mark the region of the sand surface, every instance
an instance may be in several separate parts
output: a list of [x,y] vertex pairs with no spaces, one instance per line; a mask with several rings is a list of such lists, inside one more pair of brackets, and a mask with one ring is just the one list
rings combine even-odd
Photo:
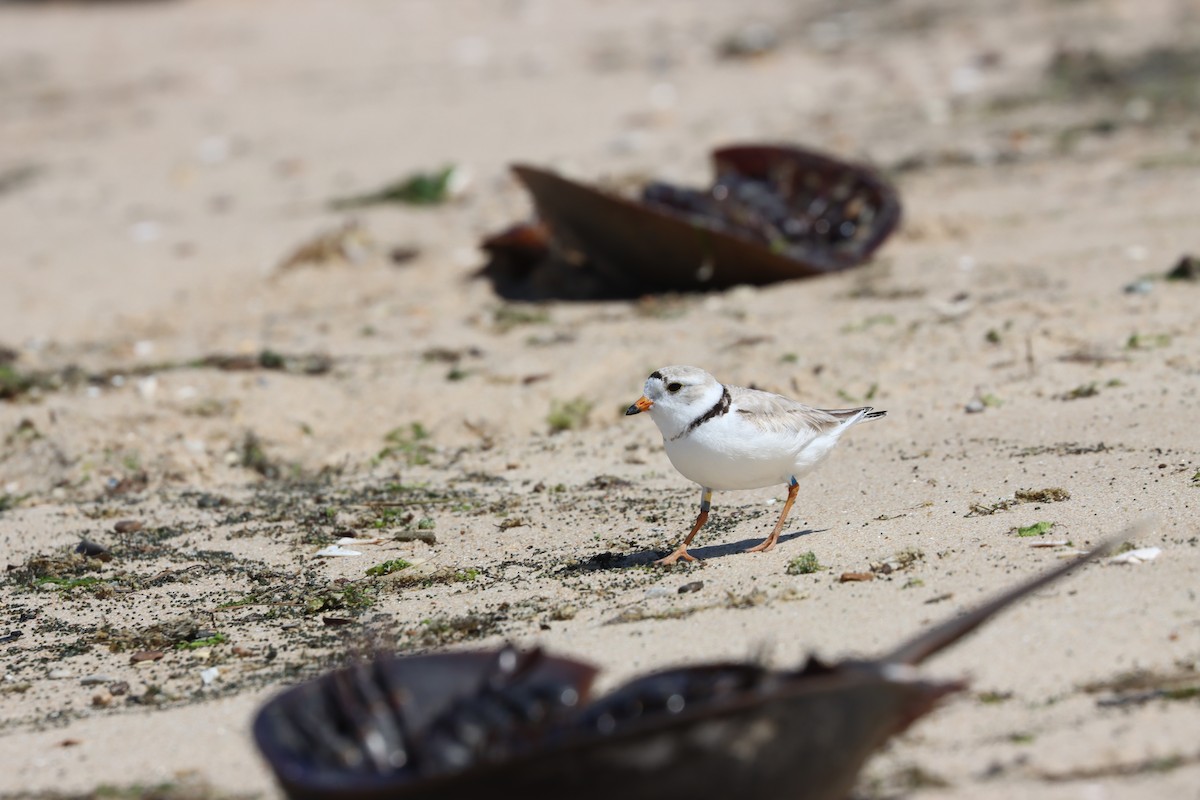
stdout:
[[[1200,13],[1192,2],[563,2],[182,0],[138,3],[0,3],[0,342],[10,371],[40,384],[0,402],[0,555],[9,570],[1,586],[0,654],[0,796],[173,784],[273,798],[279,794],[247,735],[254,709],[273,692],[378,646],[406,651],[533,642],[601,664],[606,687],[651,668],[727,657],[796,665],[805,653],[867,657],[1141,518],[1153,520],[1135,544],[1162,550],[1150,564],[1096,564],[1025,602],[929,666],[932,673],[973,683],[871,761],[856,791],[865,798],[1200,798],[1200,313],[1200,284],[1161,279],[1185,253],[1200,253]],[[525,160],[600,181],[650,176],[702,186],[713,146],[751,140],[795,142],[875,164],[900,188],[906,219],[870,265],[825,278],[701,295],[609,302],[507,303],[477,277],[480,238],[528,215],[529,203],[507,166]],[[782,543],[767,554],[742,554],[774,525],[784,487],[719,494],[690,569],[648,569],[692,524],[700,492],[671,468],[651,420],[621,415],[653,368],[697,363],[727,382],[775,390],[820,407],[875,405],[889,416],[853,430],[821,469],[805,479]],[[433,209],[390,205],[339,213],[327,201],[446,164],[462,165],[472,178],[461,198]],[[354,254],[279,268],[300,245],[355,218],[361,229]],[[759,58],[722,58],[722,40],[763,22],[777,45]],[[861,584],[837,580],[907,550],[922,554],[906,568]],[[65,557],[83,536],[111,548],[113,561],[78,563]],[[264,351],[284,355],[284,369],[231,369],[215,355],[256,361]],[[366,537],[357,557],[319,558],[315,552],[344,536]],[[370,580],[365,569],[399,557],[422,564]],[[810,550],[826,570],[793,576],[788,563]],[[1014,502],[1017,491],[1054,488],[1070,499]],[[1014,533],[1041,521],[1054,525],[1039,538]]]

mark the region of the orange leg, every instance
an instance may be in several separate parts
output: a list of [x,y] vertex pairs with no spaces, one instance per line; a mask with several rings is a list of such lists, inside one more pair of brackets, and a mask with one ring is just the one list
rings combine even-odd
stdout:
[[690,543],[702,526],[706,523],[711,505],[712,490],[704,488],[701,501],[699,514],[690,532],[680,546],[669,555],[654,562],[655,565],[668,566],[675,564],[678,560],[693,561],[698,560],[687,552],[687,548]]
[[788,495],[780,517],[772,533],[762,542],[755,546],[748,548],[746,552],[765,552],[771,550],[775,545],[798,493],[798,484],[794,476],[790,480],[788,487]]

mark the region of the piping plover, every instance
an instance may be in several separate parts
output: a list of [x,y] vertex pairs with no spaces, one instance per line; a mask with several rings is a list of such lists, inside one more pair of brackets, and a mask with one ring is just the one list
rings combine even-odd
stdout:
[[679,560],[695,561],[686,548],[707,520],[714,490],[754,489],[786,482],[789,491],[780,517],[770,536],[747,551],[766,552],[775,546],[798,492],[797,477],[811,469],[829,453],[845,431],[860,421],[882,417],[887,413],[867,407],[832,410],[814,409],[778,394],[723,384],[698,367],[675,365],[653,371],[646,381],[643,395],[625,411],[626,416],[648,411],[663,437],[666,452],[676,470],[702,487],[700,512],[689,534],[675,551],[654,563],[667,566]]

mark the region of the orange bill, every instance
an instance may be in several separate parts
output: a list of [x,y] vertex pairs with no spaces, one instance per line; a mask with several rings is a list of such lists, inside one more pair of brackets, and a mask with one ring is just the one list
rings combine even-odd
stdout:
[[643,395],[625,411],[625,415],[631,415],[643,412],[649,410],[654,403]]

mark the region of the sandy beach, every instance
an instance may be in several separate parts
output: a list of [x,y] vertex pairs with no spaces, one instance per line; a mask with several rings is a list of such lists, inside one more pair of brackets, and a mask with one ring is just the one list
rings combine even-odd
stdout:
[[[805,656],[870,657],[1138,521],[1133,547],[1159,550],[1143,563],[1098,562],[1027,600],[927,666],[932,674],[971,683],[870,761],[854,794],[861,798],[1200,798],[1200,280],[1166,278],[1185,256],[1200,256],[1200,9],[1190,2],[683,2],[164,0],[160,2],[0,2],[0,553],[8,571],[0,587],[0,797],[282,797],[248,735],[255,709],[276,692],[378,648],[407,652],[535,643],[600,665],[602,689],[658,667],[730,658],[796,666]],[[618,301],[509,302],[481,277],[483,238],[529,217],[531,201],[508,169],[520,161],[611,186],[653,179],[706,186],[713,147],[756,141],[793,143],[875,166],[900,192],[904,221],[868,264],[814,279]],[[775,391],[823,409],[872,405],[888,416],[851,430],[821,469],[806,477],[779,546],[766,553],[742,553],[772,530],[786,487],[718,493],[690,566],[653,568],[693,523],[701,492],[673,469],[647,415],[623,416],[654,368],[695,363],[725,382]],[[448,203],[333,209],[331,202],[453,164],[466,183]],[[108,550],[110,561],[72,555],[83,538]],[[798,575],[788,565],[810,552],[822,569]],[[359,556],[318,556],[341,540]]]

